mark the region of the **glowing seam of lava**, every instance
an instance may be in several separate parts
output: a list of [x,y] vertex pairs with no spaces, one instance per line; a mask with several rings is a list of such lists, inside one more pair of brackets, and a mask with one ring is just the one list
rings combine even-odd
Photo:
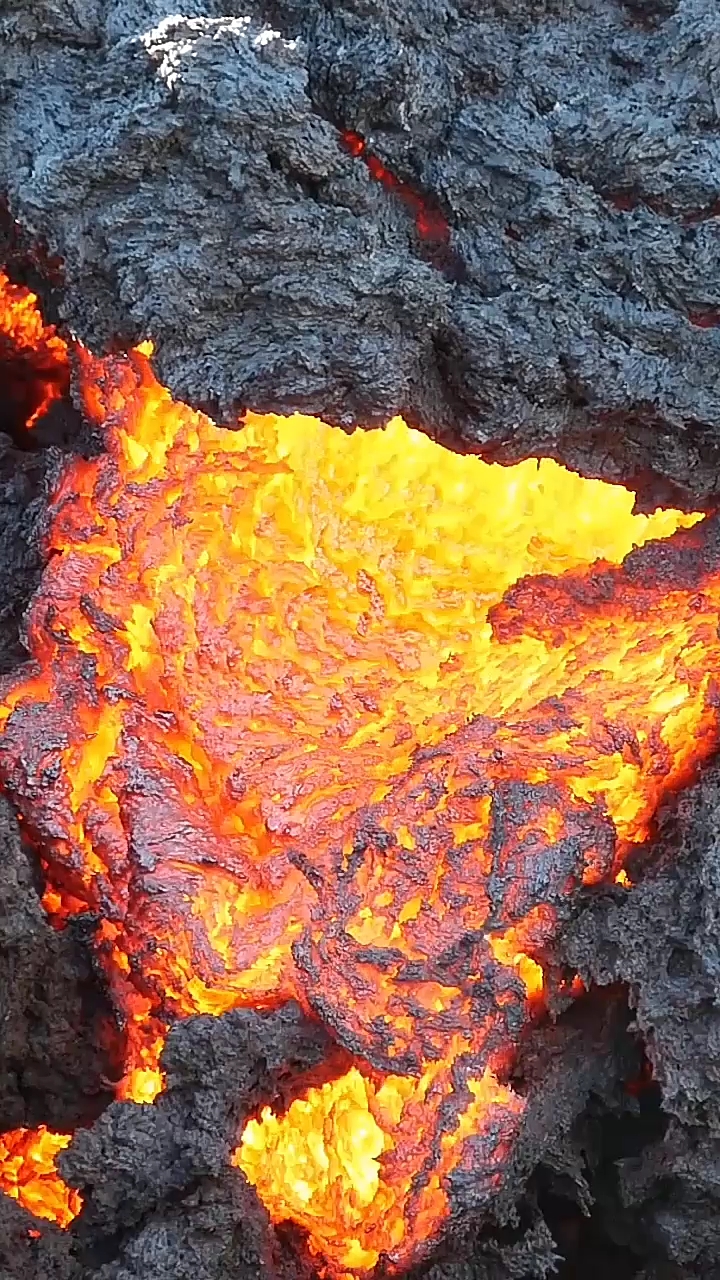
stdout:
[[[24,424],[26,428],[31,428],[48,409],[52,403],[66,393],[69,387],[69,363],[66,343],[57,333],[54,326],[46,326],[39,311],[37,296],[27,287],[13,284],[4,271],[0,268],[0,361],[12,360],[19,374],[22,365],[22,380],[26,390],[31,393],[33,402]],[[3,392],[6,398],[13,388],[4,387]]]
[[233,1160],[257,1186],[273,1218],[299,1221],[332,1273],[408,1265],[443,1226],[453,1176],[468,1165],[489,1196],[500,1184],[525,1105],[502,1081],[522,1031],[542,1004],[554,936],[575,891],[621,874],[629,847],[646,839],[657,804],[717,745],[720,567],[711,521],[677,512],[632,515],[632,494],[533,460],[508,470],[449,453],[395,418],[385,430],[347,435],[310,418],[249,415],[242,430],[230,433],[169,398],[142,353],[97,362],[80,350],[88,414],[105,429],[108,456],[71,465],[55,494],[48,566],[28,624],[34,666],[6,689],[0,775],[47,854],[49,906],[60,920],[86,905],[103,917],[96,944],[130,1033],[125,1094],[149,1101],[161,1082],[156,1061],[171,1017],[299,999],[354,1057],[349,1072],[298,1099],[280,1119],[267,1110],[247,1125]]
[[81,1209],[82,1201],[79,1194],[66,1186],[57,1173],[56,1162],[58,1154],[69,1145],[72,1136],[55,1133],[42,1126],[36,1130],[20,1128],[0,1135],[0,1191],[10,1196],[37,1217],[54,1222],[61,1227],[67,1227]]

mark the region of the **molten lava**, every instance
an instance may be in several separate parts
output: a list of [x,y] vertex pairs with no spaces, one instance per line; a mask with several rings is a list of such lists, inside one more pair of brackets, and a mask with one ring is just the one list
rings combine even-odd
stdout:
[[150,1102],[162,1084],[158,1061],[168,1024],[179,1015],[276,1005],[293,997],[327,1026],[354,1061],[343,1076],[307,1090],[280,1116],[267,1109],[247,1123],[233,1157],[277,1221],[295,1220],[329,1275],[402,1268],[426,1250],[450,1211],[453,1179],[472,1177],[479,1197],[498,1189],[523,1116],[524,1101],[504,1082],[524,1029],[541,1013],[553,979],[553,939],[578,895],[621,876],[630,851],[648,838],[656,808],[717,746],[720,577],[719,521],[674,511],[635,515],[632,493],[532,460],[508,469],[452,454],[395,418],[384,430],[346,434],[311,418],[248,415],[242,430],[228,431],[172,399],[152,375],[146,350],[100,361],[79,350],[87,413],[104,429],[107,455],[69,465],[52,500],[48,566],[28,619],[29,664],[5,685],[0,775],[47,859],[46,907],[58,923],[84,909],[101,917],[96,946],[130,1039],[123,1095]]
[[82,1204],[79,1194],[67,1187],[57,1174],[56,1165],[57,1155],[70,1144],[71,1136],[52,1132],[42,1125],[38,1130],[18,1129],[0,1135],[0,1190],[16,1200],[37,1217],[52,1221],[65,1228],[79,1212]]
[[0,390],[2,394],[2,407],[11,424],[30,429],[56,400],[67,394],[69,387],[69,365],[67,345],[52,326],[45,326],[40,312],[36,295],[26,287],[13,284],[0,268]]

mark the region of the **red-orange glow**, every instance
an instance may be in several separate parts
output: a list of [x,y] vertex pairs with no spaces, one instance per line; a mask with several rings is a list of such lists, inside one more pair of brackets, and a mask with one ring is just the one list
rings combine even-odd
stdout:
[[386,1250],[402,1256],[411,1215],[418,1241],[431,1241],[449,1210],[445,1179],[462,1161],[464,1140],[468,1134],[484,1142],[490,1179],[501,1180],[496,1170],[507,1157],[523,1107],[520,1099],[486,1072],[480,1080],[467,1080],[465,1103],[455,1126],[440,1138],[440,1156],[431,1175],[414,1197],[413,1178],[417,1170],[407,1158],[407,1150],[423,1138],[422,1125],[437,1126],[440,1108],[451,1090],[445,1062],[428,1065],[419,1078],[389,1075],[375,1081],[353,1066],[343,1077],[305,1093],[278,1119],[269,1107],[247,1125],[233,1157],[268,1206],[283,1207],[280,1216],[291,1218],[307,1229],[312,1251],[353,1272],[371,1270]]
[[57,1173],[56,1162],[58,1153],[69,1145],[72,1136],[54,1133],[43,1126],[36,1130],[18,1129],[0,1135],[0,1190],[13,1198],[35,1216],[52,1221],[64,1229],[80,1211],[82,1204],[80,1195],[65,1184]]
[[421,239],[439,245],[448,243],[450,238],[450,229],[447,219],[438,205],[418,192],[408,183],[401,180],[383,165],[379,158],[367,149],[366,141],[361,134],[351,130],[346,130],[341,134],[343,146],[355,157],[363,159],[372,177],[387,189],[395,194],[413,213],[417,232]]
[[0,268],[0,365],[3,370],[2,394],[4,402],[16,405],[25,426],[29,428],[45,413],[53,402],[67,393],[69,386],[69,366],[67,345],[52,326],[45,326],[40,312],[36,295],[26,287],[13,284]]
[[163,1083],[157,1062],[169,1022],[178,1015],[274,1005],[293,997],[328,1026],[354,1062],[342,1077],[305,1093],[280,1118],[267,1109],[240,1134],[234,1162],[256,1186],[273,1219],[300,1222],[331,1276],[367,1271],[381,1257],[391,1271],[420,1257],[447,1217],[452,1179],[470,1163],[478,1186],[499,1187],[524,1104],[502,1081],[523,1029],[543,1011],[553,940],[574,895],[621,877],[628,852],[648,837],[657,805],[717,746],[720,574],[715,521],[674,511],[633,515],[633,494],[534,460],[507,469],[450,453],[395,418],[384,430],[347,434],[311,418],[249,415],[240,431],[227,431],[173,399],[153,378],[146,351],[100,361],[79,349],[87,413],[104,429],[108,455],[70,464],[53,499],[49,565],[28,619],[32,664],[4,688],[0,776],[44,850],[48,871],[47,907],[59,921],[85,906],[102,917],[96,945],[129,1034],[124,1096],[150,1103]]

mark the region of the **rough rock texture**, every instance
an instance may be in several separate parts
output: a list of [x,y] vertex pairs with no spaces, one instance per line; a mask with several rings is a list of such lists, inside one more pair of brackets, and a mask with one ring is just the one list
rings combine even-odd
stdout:
[[[40,536],[45,516],[49,489],[57,473],[58,455],[51,451],[35,454],[23,454],[13,447],[10,438],[0,430],[0,677],[14,669],[27,655],[20,639],[22,617],[32,595],[39,583],[43,565]],[[2,382],[0,378],[0,399],[2,394]]]
[[[269,1015],[237,1010],[221,1018],[199,1016],[179,1025],[170,1033],[163,1058],[168,1087],[152,1108],[114,1102],[91,1130],[80,1131],[59,1165],[70,1181],[82,1190],[87,1205],[75,1229],[78,1255],[87,1273],[102,1280],[197,1277],[283,1276],[282,1251],[261,1204],[240,1173],[229,1168],[229,1159],[246,1115],[263,1100],[281,1102],[287,1081],[318,1065],[327,1054],[328,1042],[320,1026],[308,1024],[294,1005]],[[289,1274],[299,1274],[293,1259]]]
[[[72,1254],[83,1280],[226,1280],[265,1275],[273,1280],[304,1280],[317,1274],[297,1235],[273,1229],[255,1195],[239,1172],[229,1168],[229,1157],[246,1117],[260,1102],[287,1103],[301,1080],[318,1079],[330,1047],[322,1028],[305,1021],[296,1006],[290,1005],[271,1015],[239,1010],[217,1018],[198,1016],[177,1025],[170,1033],[163,1060],[168,1086],[152,1108],[114,1102],[90,1130],[80,1130],[59,1163],[63,1174],[84,1193],[86,1208],[71,1230]],[[460,1215],[429,1274],[433,1280],[518,1280],[525,1276],[550,1276],[558,1256],[553,1238],[532,1197],[524,1200],[522,1221],[516,1207],[529,1174],[541,1156],[582,1182],[569,1146],[570,1132],[591,1090],[604,1097],[637,1056],[623,1030],[626,1019],[621,1000],[603,1000],[601,1010],[578,1010],[542,1035],[525,1062],[529,1099],[526,1124],[507,1177],[505,1192],[494,1202],[491,1217],[473,1225],[467,1211],[479,1209],[477,1186],[471,1179],[453,1189]],[[49,1246],[56,1248],[56,1232],[49,1231]]]
[[111,1065],[98,1046],[102,1019],[109,1021],[109,1009],[103,1005],[76,929],[57,934],[48,924],[34,888],[28,859],[21,845],[17,823],[7,801],[0,797],[0,1131],[44,1122],[61,1131],[94,1118],[111,1097],[103,1078]]
[[[720,12],[714,0],[415,0],[252,0],[108,0],[5,0],[0,12],[0,180],[15,215],[66,261],[63,313],[82,337],[94,345],[152,334],[159,373],[178,395],[202,404],[317,411],[340,422],[370,425],[398,410],[440,437],[506,460],[543,450],[587,471],[637,481],[648,503],[670,494],[706,500],[720,488],[718,359],[720,287],[718,211]],[[449,253],[422,239],[405,202],[371,178],[364,161],[342,147],[341,130],[358,130],[390,169],[445,208],[450,228]]]
[[637,1156],[618,1162],[615,1194],[606,1204],[605,1225],[610,1234],[631,1240],[639,1255],[653,1252],[670,1268],[666,1275],[705,1278],[720,1276],[720,769],[716,766],[662,818],[653,866],[631,892],[604,897],[579,917],[567,944],[568,958],[596,982],[612,982],[620,978],[630,984],[638,1029],[643,1035],[668,1120],[666,1132]]
[[4,1195],[0,1195],[0,1280],[80,1280],[80,1274],[71,1255],[71,1242],[67,1234],[48,1223],[43,1223],[39,1229],[38,1221],[14,1201]]

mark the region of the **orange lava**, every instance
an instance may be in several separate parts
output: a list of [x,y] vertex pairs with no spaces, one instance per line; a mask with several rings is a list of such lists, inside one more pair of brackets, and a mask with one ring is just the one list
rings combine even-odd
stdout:
[[[306,1091],[279,1120],[269,1107],[247,1125],[231,1161],[244,1172],[268,1207],[282,1210],[272,1216],[291,1218],[307,1229],[311,1251],[353,1272],[374,1268],[382,1252],[403,1256],[410,1215],[418,1241],[432,1241],[449,1209],[444,1181],[462,1161],[466,1136],[492,1135],[489,1166],[501,1165],[511,1149],[516,1124],[524,1104],[509,1088],[501,1086],[488,1070],[480,1080],[469,1079],[465,1085],[466,1097],[455,1126],[440,1137],[439,1154],[430,1177],[414,1189],[418,1167],[406,1157],[409,1148],[424,1141],[423,1124],[437,1124],[439,1106],[453,1092],[444,1063],[429,1064],[418,1078],[389,1075],[376,1082],[354,1066],[339,1079]],[[480,1169],[477,1181],[482,1182],[485,1171]]]
[[0,1135],[0,1190],[13,1198],[38,1218],[47,1219],[65,1229],[79,1212],[82,1204],[80,1195],[65,1184],[56,1171],[56,1156],[70,1144],[71,1136],[52,1132],[43,1126],[36,1130],[18,1129]]
[[22,423],[29,429],[47,411],[52,403],[66,394],[69,388],[69,363],[67,345],[52,326],[45,326],[39,309],[37,296],[27,287],[13,284],[0,268],[0,389],[4,403],[16,406]]
[[306,1091],[279,1117],[268,1108],[246,1125],[233,1157],[277,1221],[294,1220],[329,1275],[400,1269],[423,1255],[449,1213],[453,1181],[471,1176],[479,1198],[497,1191],[523,1117],[524,1102],[504,1081],[523,1032],[541,1012],[551,981],[577,995],[583,984],[552,977],[552,942],[576,895],[600,883],[629,884],[623,862],[651,832],[655,809],[717,747],[720,578],[718,521],[672,511],[633,515],[633,494],[533,459],[508,469],[452,454],[395,418],[385,429],[348,435],[313,418],[248,415],[242,430],[228,431],[173,399],[154,379],[145,350],[99,361],[79,349],[87,413],[104,429],[108,453],[69,465],[54,496],[47,568],[29,618],[30,664],[4,686],[0,777],[44,849],[48,878],[45,905],[58,921],[83,908],[102,917],[96,945],[130,1036],[123,1095],[150,1103],[163,1082],[157,1062],[168,1024],[177,1016],[248,1006],[267,1009],[293,997],[324,1023],[354,1061],[344,1076]]

